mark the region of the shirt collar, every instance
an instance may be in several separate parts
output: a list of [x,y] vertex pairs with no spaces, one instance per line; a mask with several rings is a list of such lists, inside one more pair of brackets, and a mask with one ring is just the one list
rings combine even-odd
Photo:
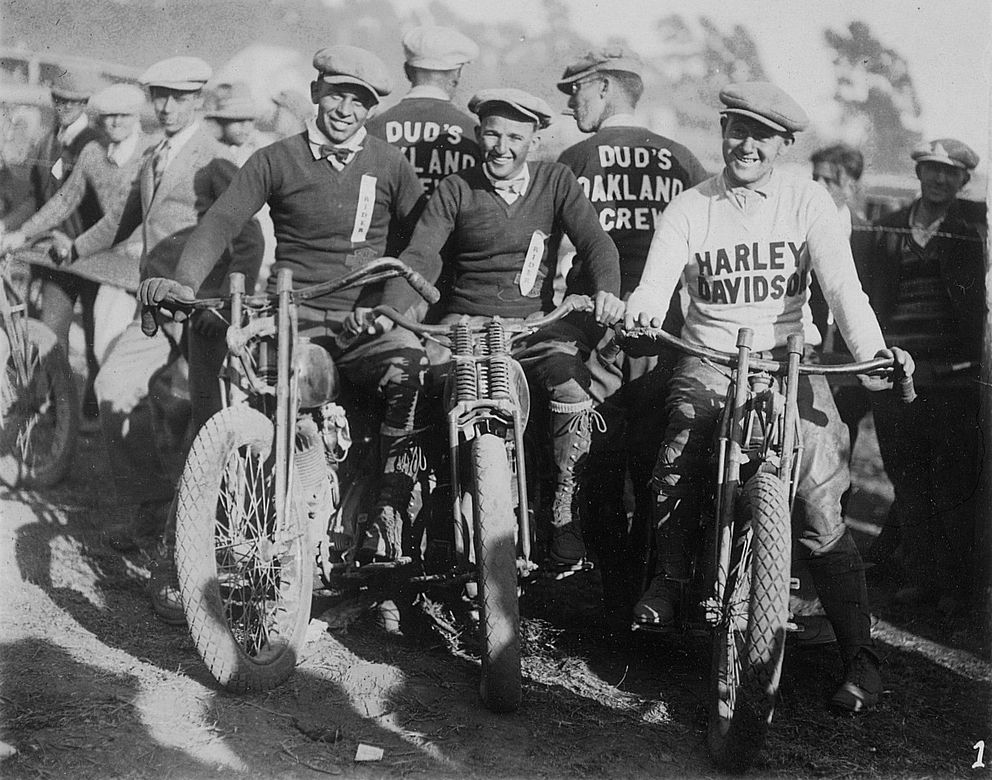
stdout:
[[187,127],[172,136],[167,136],[163,141],[161,146],[168,145],[170,160],[174,158],[181,148],[193,137],[200,127],[199,121],[197,120]]
[[314,159],[318,160],[322,158],[321,146],[328,145],[343,149],[348,149],[354,152],[361,150],[363,142],[368,134],[364,126],[343,143],[337,144],[327,137],[317,124],[316,117],[310,117],[306,123],[306,131],[307,141]]
[[138,146],[139,138],[141,133],[136,131],[119,143],[112,143],[107,146],[107,158],[118,167],[125,165],[133,156]]
[[[508,181],[518,182],[520,185],[520,193],[525,192],[530,179],[529,165],[526,161],[517,175]],[[496,180],[490,173],[484,163],[481,167],[485,176],[492,185]]]
[[67,126],[59,130],[57,136],[59,141],[64,145],[70,145],[76,138],[88,125],[88,118],[85,112]]
[[636,120],[633,114],[629,113],[619,113],[610,116],[600,123],[600,129],[609,127],[622,126],[636,126],[637,124]]
[[720,178],[721,184],[727,197],[735,201],[742,208],[746,208],[746,204],[761,202],[768,199],[777,185],[778,179],[774,170],[766,183],[758,188],[750,188],[743,186],[732,186],[727,177],[725,168]]
[[410,90],[402,99],[429,98],[437,99],[445,101],[450,101],[450,97],[446,91],[435,85],[420,85],[413,86]]

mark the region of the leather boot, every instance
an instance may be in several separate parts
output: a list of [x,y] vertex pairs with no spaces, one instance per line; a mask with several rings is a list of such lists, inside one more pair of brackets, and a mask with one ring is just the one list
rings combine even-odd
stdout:
[[409,513],[413,490],[424,465],[424,457],[417,434],[398,435],[380,434],[380,450],[383,465],[376,505],[365,530],[359,554],[359,561],[366,563],[377,561],[394,561],[402,556],[404,523],[409,523]]
[[824,610],[833,627],[845,666],[845,680],[832,699],[831,706],[855,712],[869,708],[879,701],[882,685],[870,630],[871,618],[863,562],[850,534],[848,530],[826,554],[811,557],[809,567]]
[[552,401],[550,405],[551,411],[551,427],[556,484],[552,506],[552,535],[550,556],[554,565],[571,569],[580,566],[586,557],[586,550],[582,537],[578,495],[581,488],[581,479],[591,444],[593,421],[602,426],[602,419],[592,408],[592,399],[580,403],[568,404]]

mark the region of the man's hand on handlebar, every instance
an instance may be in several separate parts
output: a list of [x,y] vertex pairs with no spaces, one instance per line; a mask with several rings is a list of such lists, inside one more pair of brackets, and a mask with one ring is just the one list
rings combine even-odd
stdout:
[[915,363],[910,353],[898,347],[892,347],[879,350],[874,357],[883,358],[889,358],[893,360],[893,372],[891,376],[885,377],[859,375],[859,380],[866,389],[875,392],[895,387],[903,396],[903,400],[909,403],[912,399],[908,395],[916,396],[912,389],[912,379],[915,369]]
[[20,231],[14,231],[0,235],[0,252],[10,252],[21,248],[26,243],[27,239],[26,235]]
[[[174,280],[162,277],[152,277],[141,282],[138,289],[137,296],[141,304],[145,306],[158,306],[164,302],[177,301],[192,301],[195,297],[195,292],[189,287]],[[175,312],[175,320],[180,321],[186,318],[184,312]]]
[[52,230],[51,235],[52,243],[50,253],[55,261],[61,263],[72,259],[74,246],[73,241],[68,235],[61,231],[57,230]]
[[594,316],[597,323],[608,327],[623,319],[626,307],[624,301],[611,293],[603,291],[598,291],[593,300]]
[[355,337],[362,335],[378,336],[392,329],[394,325],[393,321],[387,317],[382,315],[376,316],[371,308],[363,307],[356,307],[348,316],[343,323],[344,331]]
[[635,328],[661,328],[663,323],[662,317],[651,317],[645,311],[638,312],[631,309],[628,304],[623,318],[625,330],[631,330]]

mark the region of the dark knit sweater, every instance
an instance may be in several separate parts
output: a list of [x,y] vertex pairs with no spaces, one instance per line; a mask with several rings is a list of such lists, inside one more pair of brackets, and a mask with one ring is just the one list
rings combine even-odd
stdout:
[[[548,250],[562,233],[567,234],[576,248],[577,261],[584,266],[595,289],[618,294],[620,277],[617,247],[600,227],[595,211],[568,167],[555,162],[529,162],[530,179],[526,192],[512,204],[507,204],[495,191],[480,166],[444,178],[432,196],[401,259],[434,281],[441,270],[441,249],[450,238],[453,285],[447,310],[452,313],[522,317],[553,308],[553,282],[557,266],[557,256]],[[536,230],[547,236],[534,284],[527,291],[520,290],[520,277],[526,255]],[[390,281],[387,294],[397,285]],[[402,303],[413,302],[409,296]]]
[[[416,218],[423,191],[414,171],[398,150],[368,135],[360,152],[339,172],[325,159],[314,160],[305,136],[301,133],[257,150],[235,176],[229,188],[207,212],[185,246],[175,278],[196,290],[226,246],[263,204],[268,203],[277,241],[275,270],[292,269],[296,288],[337,278],[402,247]],[[361,296],[368,305],[377,302],[353,288],[311,302],[313,306],[330,310],[351,310]],[[365,230],[356,229],[360,196],[364,183],[372,210]]]

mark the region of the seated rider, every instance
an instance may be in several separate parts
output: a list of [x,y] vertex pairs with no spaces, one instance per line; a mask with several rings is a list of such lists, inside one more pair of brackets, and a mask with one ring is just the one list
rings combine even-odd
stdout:
[[[138,294],[144,304],[154,304],[169,297],[192,298],[229,242],[265,203],[270,207],[277,244],[275,270],[292,269],[295,285],[301,287],[338,278],[390,252],[386,241],[406,238],[421,208],[423,191],[414,169],[398,150],[367,134],[363,126],[371,110],[391,88],[386,66],[373,54],[355,47],[340,45],[319,50],[312,59],[318,75],[311,85],[311,97],[319,112],[306,123],[306,130],[255,151],[236,175],[228,189],[203,218],[186,245],[173,277],[145,280]],[[299,305],[299,333],[328,348],[347,381],[385,396],[386,412],[380,428],[383,465],[376,506],[362,540],[361,560],[394,560],[401,555],[402,522],[408,511],[419,462],[415,415],[427,360],[419,339],[404,329],[391,329],[392,322],[367,322],[370,307],[380,302],[378,289],[348,289]]]
[[[788,335],[801,332],[812,346],[820,341],[808,307],[808,277],[813,270],[855,360],[891,356],[908,376],[913,368],[911,357],[900,349],[886,349],[879,326],[859,283],[848,240],[829,195],[811,179],[792,176],[775,167],[776,161],[808,123],[805,111],[780,89],[767,82],[731,84],[720,93],[724,170],[674,199],[663,214],[649,251],[642,280],[628,302],[624,326],[660,326],[676,284],[681,280],[690,297],[681,338],[698,345],[734,353],[738,329],[752,328],[754,350],[782,356]],[[830,701],[836,707],[856,712],[876,704],[881,690],[881,679],[870,633],[870,615],[861,557],[841,517],[840,498],[849,485],[848,438],[824,376],[801,375],[798,395],[804,449],[793,522],[825,611],[834,628],[846,666],[844,682]],[[689,579],[689,543],[699,522],[698,487],[705,478],[714,429],[729,381],[724,371],[687,354],[678,362],[666,397],[669,421],[653,475],[658,568],[648,589],[635,608],[635,621],[659,627],[673,622],[681,585]]]
[[[551,560],[562,569],[579,568],[586,555],[576,511],[576,484],[590,447],[592,400],[589,394],[590,376],[585,361],[606,325],[619,320],[624,306],[617,296],[620,276],[617,248],[600,226],[595,212],[569,168],[557,162],[527,162],[540,130],[551,124],[552,111],[545,101],[516,89],[487,89],[473,96],[468,107],[481,119],[477,134],[484,164],[454,173],[440,182],[430,199],[409,244],[399,258],[435,281],[442,267],[442,247],[452,285],[443,322],[452,322],[463,316],[518,318],[538,316],[551,310],[557,258],[548,246],[555,246],[564,232],[577,248],[577,260],[594,291],[595,326],[586,315],[575,315],[541,330],[520,342],[514,353],[532,384],[546,394],[550,407],[556,483],[553,504]],[[404,286],[400,280],[392,280],[389,285]]]

